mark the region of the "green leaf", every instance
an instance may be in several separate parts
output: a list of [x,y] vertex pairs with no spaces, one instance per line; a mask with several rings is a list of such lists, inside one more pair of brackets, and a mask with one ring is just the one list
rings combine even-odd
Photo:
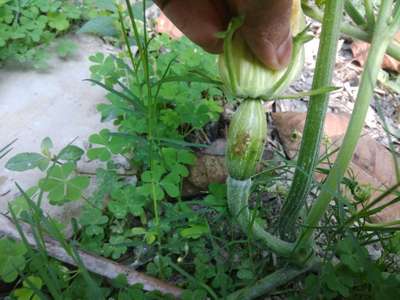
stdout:
[[196,157],[194,154],[189,151],[185,150],[179,150],[177,154],[177,159],[179,163],[181,163],[189,165],[193,165],[196,161]]
[[184,238],[193,239],[197,239],[204,235],[208,234],[209,233],[209,229],[207,225],[203,224],[194,224],[196,225],[192,225],[188,228],[184,229],[180,231],[180,235]]
[[141,227],[135,227],[130,229],[128,235],[131,236],[138,236],[145,235],[147,232],[145,228]]
[[66,16],[60,13],[49,12],[47,16],[48,16],[49,26],[59,31],[63,31],[69,28],[70,24]]
[[43,170],[43,166],[47,166],[49,162],[47,158],[42,155],[38,153],[21,153],[13,157],[7,162],[5,166],[8,170],[15,171],[24,171],[36,168],[37,167],[41,167]]
[[78,33],[83,33],[94,34],[100,36],[105,36],[116,37],[118,36],[118,32],[115,27],[114,22],[115,24],[115,18],[112,16],[99,16],[90,20],[83,25],[78,31]]
[[150,183],[150,182],[159,183],[160,181],[162,176],[164,175],[166,171],[164,167],[160,165],[155,165],[152,169],[151,171],[147,171],[143,172],[141,178],[143,182]]
[[348,287],[343,284],[340,279],[342,278],[338,277],[332,265],[331,264],[327,264],[322,275],[324,283],[325,283],[330,290],[337,292],[344,297],[348,297],[349,295],[349,291]]
[[[33,276],[29,276],[26,280],[23,281],[23,287],[16,290],[14,293],[18,300],[33,300],[40,299],[39,297],[35,296],[35,291],[32,287],[32,285],[35,289],[39,290],[43,287],[43,283],[40,277]],[[31,297],[34,296],[33,298]]]
[[146,197],[140,194],[135,186],[130,185],[123,188],[118,187],[112,191],[111,196],[112,200],[109,202],[108,207],[109,209],[117,219],[121,219],[125,218],[128,213],[130,213],[135,216],[142,216],[144,213],[144,207],[147,201]]
[[42,140],[41,146],[41,150],[42,154],[46,156],[46,157],[50,157],[51,156],[50,149],[54,148],[53,147],[53,144],[51,139],[48,137],[46,137],[46,138]]
[[177,158],[177,150],[173,148],[163,148],[162,151],[163,158],[166,165],[169,170],[172,170],[174,165],[176,164]]
[[57,53],[60,57],[65,58],[71,55],[76,51],[77,47],[77,45],[73,42],[69,40],[61,40],[58,44],[56,48]]
[[26,249],[22,242],[16,242],[9,239],[4,238],[0,240],[0,277],[5,283],[10,283],[17,279],[20,271],[24,270],[26,263],[24,256]]
[[107,161],[111,159],[111,154],[108,149],[103,147],[104,148],[92,148],[87,151],[87,155],[90,160],[93,160],[98,159],[101,161]]
[[179,196],[180,195],[180,191],[179,186],[178,186],[175,184],[168,181],[163,180],[160,184],[162,184],[161,185],[169,196],[173,198],[175,198]]
[[126,277],[127,276],[123,274],[119,274],[118,276],[111,280],[111,284],[114,288],[118,289],[122,289],[128,286],[128,282]]
[[7,3],[11,1],[12,0],[0,0],[0,7]]
[[141,193],[141,195],[148,197],[151,199],[156,198],[154,199],[159,201],[163,199],[165,195],[163,190],[158,184],[152,183],[146,183],[136,189],[138,189],[138,193]]
[[189,170],[184,165],[180,164],[175,164],[174,167],[173,172],[181,176],[182,177],[187,177],[189,174]]
[[20,288],[16,290],[15,289],[14,296],[19,300],[31,300],[31,299],[33,295],[33,291],[30,289],[24,288]]
[[84,226],[87,225],[103,225],[107,223],[109,218],[101,213],[103,212],[99,209],[86,207],[82,212],[82,213],[79,219],[80,224]]
[[25,197],[28,196],[31,200],[36,193],[37,193],[38,189],[38,187],[34,186],[25,191],[25,195],[21,195],[17,197],[13,200],[10,203],[11,208],[17,217],[19,217],[23,211],[28,211],[30,206]]
[[82,149],[76,146],[72,145],[69,145],[62,149],[58,155],[58,159],[60,160],[69,161],[76,161],[80,160],[84,152]]
[[67,191],[65,196],[67,199],[72,201],[77,200],[81,197],[82,191],[88,187],[90,183],[90,178],[87,176],[78,176],[71,179],[67,182]]
[[248,269],[241,269],[237,272],[237,276],[239,279],[246,280],[250,280],[254,278],[254,275],[252,271]]
[[60,205],[66,202],[79,200],[84,190],[89,186],[90,182],[89,177],[85,176],[80,176],[72,177],[71,175],[75,167],[74,163],[67,163],[61,166],[54,166],[50,169],[48,173],[48,177],[40,180],[39,183],[39,187],[44,191],[49,193],[48,196],[50,203],[54,205]]
[[110,135],[110,131],[108,129],[104,129],[99,132],[99,134],[94,134],[89,137],[89,142],[93,144],[105,146],[103,147],[99,147],[91,148],[87,151],[87,155],[90,160],[93,160],[98,159],[102,161],[107,161],[111,159],[111,154],[107,147],[108,147],[109,144],[111,139]]
[[99,64],[103,63],[104,59],[105,58],[103,53],[99,52],[98,52],[95,54],[90,56],[89,59],[90,61],[94,63]]
[[110,256],[115,260],[119,258],[126,252],[128,248],[124,244],[129,241],[123,236],[111,236],[110,241],[110,242],[104,245],[104,247],[103,252],[105,256]]
[[388,250],[392,253],[396,254],[400,254],[400,231],[395,232],[389,241]]
[[127,203],[122,203],[119,201],[113,201],[108,204],[108,208],[113,215],[118,219],[122,219],[125,218],[128,212],[128,208],[126,204]]

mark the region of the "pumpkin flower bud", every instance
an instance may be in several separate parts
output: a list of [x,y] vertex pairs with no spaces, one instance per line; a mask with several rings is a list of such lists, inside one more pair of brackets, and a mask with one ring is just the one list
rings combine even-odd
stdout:
[[[283,91],[297,76],[302,68],[304,60],[304,50],[302,46],[293,48],[292,63],[286,68],[282,70],[272,70],[267,68],[252,52],[242,37],[238,34],[231,33],[230,37],[225,40],[224,51],[219,58],[219,70],[222,81],[229,93],[236,97],[245,98],[257,98],[264,97],[269,98]],[[291,31],[294,36],[298,34],[304,26],[304,17],[301,10],[301,0],[293,0],[291,20]]]

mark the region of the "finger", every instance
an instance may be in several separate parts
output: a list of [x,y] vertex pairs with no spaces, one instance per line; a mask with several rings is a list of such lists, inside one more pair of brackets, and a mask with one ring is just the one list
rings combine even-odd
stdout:
[[290,21],[292,0],[271,0],[267,1],[249,0],[229,0],[232,7],[235,12],[241,14],[245,14],[245,21],[240,31],[248,45],[255,55],[268,67],[274,69],[281,69],[289,63],[291,57],[292,47],[292,35],[290,29]]
[[223,43],[222,39],[216,37],[216,33],[219,32],[224,31],[229,21],[228,10],[225,1],[221,0],[169,0],[167,1],[157,0],[156,3],[163,11],[168,18],[191,40],[202,47],[207,51],[213,53],[220,53],[223,47]]

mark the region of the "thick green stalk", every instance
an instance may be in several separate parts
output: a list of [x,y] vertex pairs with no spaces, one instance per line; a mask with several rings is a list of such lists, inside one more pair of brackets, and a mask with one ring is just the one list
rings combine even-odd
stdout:
[[[307,117],[303,137],[293,181],[288,197],[283,207],[279,224],[279,229],[282,237],[291,236],[294,230],[299,211],[304,204],[308,195],[313,178],[314,169],[319,155],[319,146],[323,132],[323,128],[329,99],[329,95],[325,93],[310,97]],[[336,58],[337,46],[338,40],[340,36],[340,28],[343,14],[344,0],[328,0],[326,4],[319,50],[312,89],[314,90],[326,87],[331,85]]]
[[307,217],[303,231],[296,244],[296,249],[302,249],[306,247],[316,227],[323,216],[332,198],[338,190],[341,181],[351,160],[362,130],[370,103],[373,94],[381,64],[387,47],[400,26],[400,21],[399,12],[396,13],[393,23],[389,26],[388,21],[391,17],[393,0],[383,0],[381,3],[380,13],[376,24],[371,47],[369,53],[368,58],[361,80],[359,91],[350,122],[339,153],[332,169],[331,169],[327,178],[316,201]]
[[256,282],[256,284],[252,286],[235,292],[230,295],[228,295],[227,300],[249,300],[257,298],[267,294],[271,292],[280,286],[287,283],[306,272],[311,268],[309,267],[299,269],[294,267],[287,266],[279,270]]
[[[370,43],[372,38],[371,34],[363,30],[349,24],[344,23],[341,27],[341,32],[346,35],[352,38],[364,41]],[[303,2],[302,7],[305,14],[309,17],[317,21],[322,22],[323,18],[323,12],[317,7]],[[389,45],[387,49],[386,53],[395,59],[400,60],[400,45],[397,41],[392,41]]]
[[257,223],[253,221],[249,209],[248,199],[250,195],[250,191],[252,183],[251,179],[243,180],[238,180],[234,179],[229,176],[227,180],[227,190],[228,194],[227,196],[229,209],[232,215],[238,222],[241,227],[243,232],[252,234],[254,238],[260,241],[270,250],[276,254],[283,257],[290,257],[293,252],[293,244],[288,243],[277,238],[266,231]]

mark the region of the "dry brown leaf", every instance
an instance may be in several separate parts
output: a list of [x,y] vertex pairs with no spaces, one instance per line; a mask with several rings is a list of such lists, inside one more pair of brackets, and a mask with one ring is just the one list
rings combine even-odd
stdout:
[[[370,185],[375,191],[372,196],[373,199],[380,194],[380,189],[384,190],[396,184],[396,179],[392,153],[383,146],[367,135],[363,135],[359,141],[348,172],[354,176],[361,185]],[[295,157],[300,146],[302,134],[305,122],[306,114],[302,113],[288,112],[290,113],[274,113],[272,117],[280,136],[285,150],[291,159]],[[320,149],[320,153],[325,153],[333,150],[340,146],[341,142],[349,121],[349,114],[327,114],[324,132],[325,137],[324,142]],[[380,213],[375,215],[370,219],[374,222],[387,222],[400,219],[400,203],[387,208]],[[325,177],[320,174],[316,174],[316,179],[321,182]],[[336,158],[334,154],[330,159],[332,163]],[[385,201],[389,201],[393,199],[388,197]]]
[[156,23],[155,30],[160,33],[164,33],[168,35],[173,39],[177,39],[183,36],[183,33],[166,17],[164,13],[161,12],[159,17],[157,18]]
[[[351,48],[353,56],[353,61],[355,62],[362,67],[363,67],[367,59],[368,53],[369,47],[370,49],[370,44],[362,41],[356,41],[352,43]],[[382,64],[382,68],[386,70],[392,71],[400,73],[400,62],[397,60],[388,55],[385,55],[384,60]],[[395,40],[400,42],[400,32],[396,34]]]

